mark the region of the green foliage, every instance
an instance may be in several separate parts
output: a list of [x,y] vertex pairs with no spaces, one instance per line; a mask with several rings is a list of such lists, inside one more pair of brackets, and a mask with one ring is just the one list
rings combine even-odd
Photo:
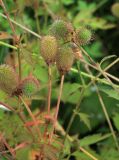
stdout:
[[119,131],[119,122],[118,124],[119,120],[119,114],[117,113],[116,112],[113,118],[113,121],[115,126],[118,131]]
[[[41,35],[40,40],[31,35],[29,31],[14,25],[16,34],[20,37],[20,41],[15,47],[19,47],[20,51],[21,69],[21,79],[18,80],[17,72],[19,72],[18,53],[16,49],[13,52],[13,48],[14,42],[12,39],[4,39],[5,46],[0,42],[0,62],[7,65],[0,65],[0,101],[1,101],[15,109],[15,113],[0,109],[0,139],[2,134],[12,149],[25,142],[29,142],[27,146],[16,150],[16,160],[35,160],[42,152],[45,160],[57,160],[58,158],[64,160],[72,159],[81,160],[91,160],[90,156],[81,150],[81,147],[99,160],[115,160],[119,159],[119,154],[112,135],[116,134],[116,142],[119,141],[118,133],[119,129],[119,92],[118,64],[114,66],[118,61],[118,20],[118,2],[113,2],[106,0],[94,0],[96,1],[80,0],[76,1],[70,0],[33,0],[20,1],[5,0],[6,8],[9,12],[11,18],[22,25]],[[56,123],[55,133],[51,144],[48,143],[50,138],[50,133],[53,120],[52,115],[54,115],[56,103],[59,93],[59,89],[60,75],[57,70],[62,74],[66,73],[71,70],[65,77],[61,99],[60,109],[58,117],[61,127],[59,129]],[[51,68],[52,90],[51,95],[51,110],[50,115],[47,115],[46,110],[49,86],[49,78],[48,69],[45,63],[49,64],[53,62],[54,64]],[[14,36],[7,20],[0,17],[0,31],[6,31],[11,37]],[[73,115],[75,116],[66,137],[67,127]],[[0,154],[0,159],[4,160],[8,159],[12,159],[12,155],[9,153],[2,158]],[[80,49],[75,43],[80,46],[88,43],[94,38],[94,42]],[[105,116],[105,112],[100,106],[104,103],[109,121]],[[101,104],[96,91],[98,87],[101,100]],[[109,65],[113,67],[106,71],[103,69]],[[31,114],[29,116],[25,108],[25,103]],[[38,131],[43,134],[40,141],[37,131]],[[109,120],[114,129],[110,131]],[[95,31],[95,38],[90,29],[90,27]],[[74,54],[78,54],[78,58],[74,61]],[[99,69],[99,64],[102,69],[104,76]],[[112,54],[117,54],[114,61]],[[74,109],[80,102],[79,109]],[[88,57],[83,51],[83,49],[87,51]],[[24,100],[24,102],[20,100],[19,94]],[[18,113],[22,113],[22,121]],[[1,6],[0,13],[4,12]],[[31,131],[33,134],[35,139],[32,138]],[[3,41],[0,34],[0,40]],[[39,88],[39,80],[40,82],[40,91]],[[74,44],[73,48],[70,44]],[[82,89],[85,92],[82,94]],[[62,158],[57,157],[61,155]],[[84,26],[90,26],[89,28]],[[71,68],[73,64],[73,70]],[[48,132],[44,133],[45,130]],[[29,129],[31,130],[29,134]],[[65,140],[63,145],[64,138]]]
[[90,120],[89,119],[89,115],[88,115],[84,113],[81,113],[81,112],[77,114],[80,116],[80,120],[83,121],[88,128],[91,129]]

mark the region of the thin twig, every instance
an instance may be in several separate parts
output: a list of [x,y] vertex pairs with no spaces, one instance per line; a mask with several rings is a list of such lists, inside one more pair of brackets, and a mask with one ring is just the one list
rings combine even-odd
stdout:
[[51,89],[52,85],[51,72],[51,66],[49,64],[48,69],[49,80],[48,85],[48,101],[47,99],[48,107],[48,114],[50,114],[50,110],[51,100]]
[[112,134],[114,140],[117,148],[119,152],[119,146],[118,141],[116,136],[111,122],[107,111],[106,107],[104,103],[101,95],[97,86],[95,84],[97,94],[101,105],[104,113],[107,121]]
[[5,138],[3,137],[5,136],[2,136],[2,140],[4,144],[7,148],[11,154],[14,159],[15,159],[15,152],[14,154],[13,150],[7,142]]
[[6,15],[6,19],[7,19],[11,28],[14,35],[13,34],[15,42],[17,42],[18,38],[17,40],[17,36],[15,30],[15,29],[10,19],[10,17],[4,4],[2,0],[0,0],[1,4],[2,7]]
[[[41,39],[41,36],[35,32],[22,25],[10,18],[10,21],[21,28],[21,29],[25,30],[25,31],[30,33],[40,39]],[[5,14],[0,13],[0,16],[4,17],[3,18],[7,19],[7,16],[3,15]]]
[[94,160],[99,160],[95,157],[90,153],[82,147],[78,148],[85,154],[89,157]]
[[51,133],[50,136],[50,141],[48,142],[51,142],[53,135],[56,124],[59,110],[61,98],[63,86],[64,80],[64,75],[62,75],[61,78],[60,87],[58,99],[55,113],[54,118],[53,128]]
[[[107,111],[106,107],[104,103],[101,95],[96,84],[95,85],[95,81],[92,81],[93,85],[95,86],[98,97],[102,108],[106,119],[111,132],[116,146],[119,152],[119,147],[118,143],[114,130],[111,122]],[[92,73],[87,65],[88,72],[91,76],[92,74]]]
[[22,76],[21,63],[21,57],[20,48],[18,48],[17,52],[18,50],[18,61],[19,73],[19,83],[20,83]]
[[65,135],[63,142],[64,145],[66,138],[68,134],[72,124],[76,116],[76,113],[80,112],[79,111],[80,105],[83,98],[85,89],[83,88],[81,91],[80,95],[81,95],[78,103],[75,108],[75,110],[72,115],[68,124]]
[[28,112],[34,123],[35,125],[36,123],[35,127],[39,137],[41,140],[41,134],[39,128],[37,126],[36,119],[32,112],[31,111],[29,107],[25,102],[21,96],[19,96],[20,99],[23,103],[25,107]]

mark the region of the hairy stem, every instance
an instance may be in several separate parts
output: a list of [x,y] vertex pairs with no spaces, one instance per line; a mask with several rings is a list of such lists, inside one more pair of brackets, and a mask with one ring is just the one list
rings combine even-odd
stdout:
[[18,60],[19,72],[19,83],[21,80],[22,76],[21,63],[21,57],[20,48],[18,48]]
[[89,157],[94,160],[99,160],[95,157],[90,153],[82,147],[78,148],[85,154]]
[[5,14],[10,26],[12,31],[14,35],[14,39],[16,43],[17,42],[17,38],[16,34],[15,29],[10,19],[9,15],[5,6],[2,0],[0,0],[0,2]]
[[51,68],[49,64],[48,69],[49,80],[48,83],[48,101],[47,99],[48,107],[48,114],[50,114],[50,110],[51,100],[51,91],[52,85],[51,72]]
[[64,80],[64,75],[62,75],[60,85],[60,89],[57,103],[56,110],[54,117],[53,129],[52,130],[50,137],[50,142],[51,142],[55,128],[56,124],[59,111],[60,104],[62,92]]
[[20,99],[24,105],[29,114],[33,121],[35,125],[36,130],[40,139],[41,139],[41,134],[36,122],[36,119],[29,107],[25,102],[21,96],[19,96]]
[[75,113],[79,112],[80,105],[83,98],[85,89],[83,88],[81,91],[80,98],[78,103],[75,108],[75,110],[72,115],[68,124],[65,135],[63,143],[65,143],[66,138],[68,134],[72,124],[77,114]]
[[[41,36],[33,31],[22,25],[13,20],[14,19],[9,18],[11,22],[18,26],[22,29],[25,30],[25,31],[30,33],[40,39],[41,39]],[[1,16],[6,19],[7,19],[7,16],[3,15],[5,14],[0,13],[0,17]]]
[[[119,152],[119,146],[116,135],[115,134],[113,127],[108,114],[106,107],[103,101],[102,97],[96,84],[95,81],[92,81],[93,85],[95,86],[96,90],[99,100],[100,103],[104,113],[106,119],[111,132],[116,146]],[[87,65],[88,72],[91,76],[92,74],[92,72],[90,70],[88,66]]]
[[104,103],[101,95],[97,86],[95,84],[97,94],[102,108],[106,118],[108,124],[113,137],[113,138],[115,142],[115,144],[119,152],[119,146],[117,138],[115,134],[115,132],[113,128],[112,124],[109,117],[106,107]]

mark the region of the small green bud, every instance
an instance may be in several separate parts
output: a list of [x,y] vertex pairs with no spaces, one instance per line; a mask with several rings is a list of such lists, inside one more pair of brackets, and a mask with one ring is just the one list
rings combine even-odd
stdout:
[[81,45],[85,45],[89,43],[92,37],[92,33],[91,30],[86,27],[80,27],[77,31],[76,29],[75,39],[75,43],[81,46]]
[[19,87],[22,91],[22,94],[27,97],[30,97],[34,95],[37,91],[39,87],[39,83],[38,80],[33,77],[29,77],[25,79],[24,79],[19,86]]
[[47,35],[49,36],[44,36],[41,41],[41,54],[45,61],[48,65],[55,62],[57,50],[58,46],[57,47],[57,42],[55,37],[51,36]]

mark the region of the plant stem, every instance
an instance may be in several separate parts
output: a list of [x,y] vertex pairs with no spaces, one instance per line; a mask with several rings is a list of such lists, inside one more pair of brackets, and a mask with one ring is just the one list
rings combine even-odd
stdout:
[[[18,26],[22,29],[30,33],[40,39],[41,39],[41,36],[33,31],[22,25],[13,20],[14,19],[9,18],[11,22]],[[0,13],[0,17],[1,16],[6,19],[7,19],[7,16],[3,15],[5,14]]]
[[[115,134],[113,127],[108,114],[106,107],[103,101],[102,97],[96,84],[95,85],[95,81],[92,81],[93,85],[95,86],[96,90],[99,100],[100,103],[104,113],[106,119],[111,132],[116,146],[119,152],[119,146],[118,141]],[[88,66],[87,65],[88,71],[88,72],[91,76],[92,74],[92,72],[90,70]]]
[[108,124],[111,132],[114,140],[115,142],[115,144],[119,152],[119,146],[118,141],[116,136],[112,125],[107,111],[106,107],[104,103],[101,95],[97,86],[95,84],[97,94],[102,108],[106,118]]
[[14,46],[9,44],[2,41],[0,41],[0,45],[2,45],[8,47],[12,49],[17,50],[17,47]]
[[99,160],[91,154],[86,150],[84,148],[80,147],[79,149],[89,157],[94,160]]
[[[20,113],[17,113],[19,117],[23,123],[24,125],[26,122],[24,116],[22,112],[18,112]],[[28,131],[31,135],[33,139],[34,141],[35,139],[35,138],[32,131],[30,127],[26,126],[26,127]]]
[[6,18],[8,21],[12,31],[14,35],[14,41],[17,42],[17,38],[16,34],[15,29],[10,19],[9,15],[5,6],[2,0],[0,0],[0,2],[5,14],[6,14]]
[[51,93],[52,83],[51,72],[51,68],[49,64],[48,69],[49,80],[48,85],[48,101],[47,99],[48,107],[48,116],[50,114],[50,110],[51,100]]
[[52,130],[50,137],[50,141],[48,142],[51,142],[55,128],[57,120],[59,110],[61,98],[63,86],[64,80],[64,75],[61,76],[60,89],[57,103],[56,110],[54,117],[53,129]]
[[2,140],[4,144],[7,148],[11,154],[14,159],[15,159],[15,152],[14,154],[13,150],[9,145],[4,137],[2,135]]
[[81,91],[81,93],[79,101],[75,108],[75,110],[72,115],[67,127],[65,135],[63,142],[64,145],[66,138],[68,134],[72,124],[77,114],[75,113],[79,112],[80,105],[83,98],[85,89],[83,88]]
[[36,124],[37,124],[36,121],[35,117],[31,111],[29,107],[25,102],[21,96],[19,96],[20,99],[23,103],[25,107],[33,121],[35,125],[36,130],[40,139],[41,139],[41,136],[40,131]]
[[19,82],[20,82],[22,77],[21,72],[22,74],[21,67],[21,57],[20,48],[18,48],[18,60],[19,72]]

